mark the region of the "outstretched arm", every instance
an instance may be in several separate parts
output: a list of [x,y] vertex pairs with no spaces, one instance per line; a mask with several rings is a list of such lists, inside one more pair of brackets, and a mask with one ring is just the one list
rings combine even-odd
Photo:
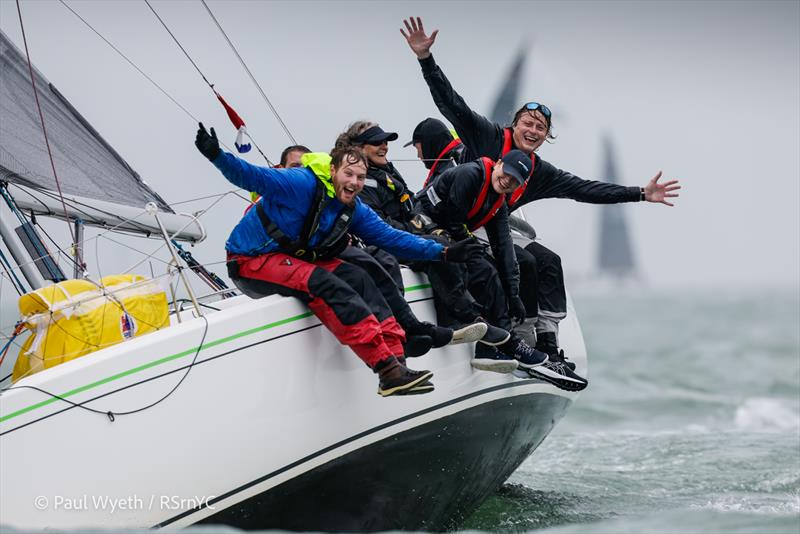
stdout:
[[668,198],[674,198],[680,196],[676,191],[682,188],[681,187],[678,180],[672,180],[662,183],[658,183],[663,171],[659,171],[643,189],[644,193],[644,200],[655,203],[661,203],[673,208],[674,204],[666,200]]
[[313,177],[307,169],[298,168],[294,169],[277,169],[253,165],[233,155],[221,150],[213,126],[209,133],[200,122],[197,133],[195,143],[199,151],[215,165],[222,173],[225,178],[233,184],[246,190],[255,192],[263,196],[279,195],[289,199],[304,198],[316,185]]
[[435,40],[438,30],[434,30],[429,37],[425,32],[421,18],[412,18],[404,21],[407,31],[400,30],[410,47],[417,57],[435,104],[444,117],[451,123],[467,148],[476,156],[498,157],[498,144],[502,147],[502,128],[472,110],[465,101],[454,89],[430,53],[430,49]]

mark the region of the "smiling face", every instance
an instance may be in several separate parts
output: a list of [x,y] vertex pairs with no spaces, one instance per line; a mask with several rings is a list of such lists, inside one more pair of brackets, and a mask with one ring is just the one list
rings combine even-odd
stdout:
[[380,166],[386,166],[388,162],[386,156],[388,152],[388,141],[384,141],[377,145],[365,144],[361,147],[368,159],[371,165]]
[[331,164],[331,175],[334,188],[335,196],[338,200],[344,204],[349,205],[353,204],[358,193],[363,189],[367,170],[366,166],[360,159],[354,162],[346,157],[338,169],[335,165]]
[[522,151],[529,154],[538,149],[547,137],[548,132],[547,121],[543,114],[538,110],[524,112],[512,127],[514,144]]
[[519,187],[519,182],[513,177],[503,172],[503,162],[499,160],[496,164],[492,172],[492,186],[496,193],[501,194],[506,194],[511,193]]

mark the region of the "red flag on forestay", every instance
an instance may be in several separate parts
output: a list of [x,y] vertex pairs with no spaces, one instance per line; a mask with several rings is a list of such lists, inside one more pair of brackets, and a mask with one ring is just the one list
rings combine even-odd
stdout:
[[234,144],[239,153],[245,153],[250,151],[252,147],[251,142],[245,142],[245,137],[250,138],[243,120],[238,114],[224,99],[215,89],[214,92],[218,99],[225,109],[228,116],[233,125],[237,130],[237,136]]

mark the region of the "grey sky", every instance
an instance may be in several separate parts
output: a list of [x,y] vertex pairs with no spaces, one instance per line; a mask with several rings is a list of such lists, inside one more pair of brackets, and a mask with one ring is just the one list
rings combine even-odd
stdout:
[[[684,188],[675,208],[647,204],[626,206],[639,263],[652,286],[681,287],[797,286],[800,270],[800,2],[392,2],[208,2],[298,141],[316,150],[329,150],[337,133],[353,120],[370,117],[407,139],[417,121],[437,114],[415,59],[399,32],[403,17],[421,15],[428,30],[441,30],[432,52],[456,88],[475,109],[486,112],[516,48],[525,41],[532,49],[523,98],[547,103],[554,110],[557,141],[540,149],[541,157],[584,178],[600,178],[602,132],[610,132],[615,143],[622,183],[642,186],[661,168],[667,178],[680,178]],[[226,190],[230,185],[193,148],[194,122],[145,81],[57,1],[22,1],[22,10],[33,61],[141,175],[170,202]],[[143,2],[69,1],[70,5],[191,111],[232,145],[234,133],[221,107]],[[275,160],[288,141],[199,1],[159,1],[153,4],[204,72],[243,117],[259,145]],[[561,254],[568,273],[586,273],[593,267],[599,208],[566,200],[547,200],[531,205],[526,212],[546,244]],[[224,240],[241,213],[243,202],[231,200],[217,206],[208,221],[211,237],[196,250],[202,261],[221,261]],[[0,28],[21,46],[22,40],[14,1],[0,0]],[[426,174],[421,163],[395,161],[414,188]],[[414,151],[394,142],[388,155],[395,160],[414,158]]]

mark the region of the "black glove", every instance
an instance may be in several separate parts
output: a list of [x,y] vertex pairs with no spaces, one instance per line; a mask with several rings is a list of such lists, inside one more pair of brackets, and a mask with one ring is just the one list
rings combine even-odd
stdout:
[[465,239],[447,247],[442,251],[442,261],[449,262],[457,262],[462,263],[479,257],[484,254],[484,246],[473,239]]
[[511,319],[519,323],[521,323],[525,320],[526,316],[526,309],[524,304],[521,298],[517,295],[509,298],[509,315]]
[[220,152],[219,142],[213,127],[210,129],[210,136],[201,122],[199,124],[199,128],[196,136],[195,145],[202,154],[211,161],[214,161]]

